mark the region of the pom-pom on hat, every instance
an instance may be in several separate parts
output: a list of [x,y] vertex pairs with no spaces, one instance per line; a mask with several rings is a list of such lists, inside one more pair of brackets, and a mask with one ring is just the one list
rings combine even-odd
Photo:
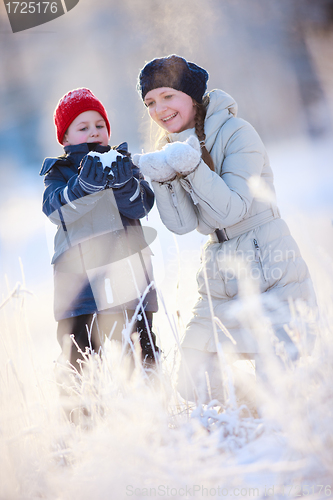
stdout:
[[206,90],[209,75],[206,70],[191,62],[187,62],[184,58],[176,55],[171,55],[166,57],[153,59],[144,66],[139,75],[137,87],[143,100],[148,92],[156,88],[169,87],[183,92],[187,94],[200,104],[202,102],[202,98]]
[[69,126],[78,115],[86,111],[93,110],[99,112],[105,121],[109,136],[111,132],[106,110],[102,104],[88,88],[79,88],[70,91],[61,98],[54,112],[54,119],[58,141],[61,145],[63,142],[64,136]]

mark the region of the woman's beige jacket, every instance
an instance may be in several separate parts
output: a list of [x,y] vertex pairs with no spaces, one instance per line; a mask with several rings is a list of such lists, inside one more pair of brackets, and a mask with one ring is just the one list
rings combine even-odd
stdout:
[[[168,229],[178,234],[184,234],[195,229],[210,237],[202,253],[202,265],[197,274],[199,298],[193,309],[193,316],[187,326],[182,346],[212,352],[217,350],[214,330],[216,326],[218,340],[226,352],[255,353],[265,349],[265,343],[272,340],[270,325],[278,340],[282,341],[291,356],[297,351],[290,337],[294,335],[307,335],[295,326],[297,319],[293,313],[301,303],[304,311],[311,312],[315,306],[315,296],[308,269],[286,224],[281,218],[276,203],[273,176],[268,157],[260,137],[249,123],[237,117],[237,105],[231,96],[220,90],[213,90],[204,97],[208,104],[205,122],[206,146],[212,157],[215,167],[215,173],[202,161],[194,171],[185,177],[162,183],[153,182],[157,205],[162,220]],[[161,146],[166,142],[183,141],[195,132],[193,128],[177,134],[171,134],[162,139]],[[228,240],[220,243],[215,233],[215,229],[224,229]],[[215,320],[211,317],[218,317],[223,327]]]

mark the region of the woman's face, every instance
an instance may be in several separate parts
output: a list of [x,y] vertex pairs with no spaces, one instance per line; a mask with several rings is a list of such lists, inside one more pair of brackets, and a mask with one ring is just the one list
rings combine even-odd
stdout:
[[152,89],[146,95],[144,101],[148,109],[151,118],[161,127],[170,133],[177,133],[195,126],[196,107],[191,97],[183,92],[167,87]]

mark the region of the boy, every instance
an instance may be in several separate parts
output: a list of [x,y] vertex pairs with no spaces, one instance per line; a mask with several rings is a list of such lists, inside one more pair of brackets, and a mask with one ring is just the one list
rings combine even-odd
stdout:
[[[151,330],[152,322],[152,313],[157,311],[157,301],[156,292],[152,285],[151,253],[146,242],[139,219],[145,216],[153,207],[154,195],[147,182],[140,177],[139,170],[131,162],[126,143],[112,149],[108,144],[111,133],[110,125],[105,108],[89,89],[82,88],[69,91],[59,102],[55,110],[54,118],[58,142],[64,146],[64,156],[45,159],[40,174],[44,176],[43,212],[58,226],[52,262],[54,266],[54,315],[58,323],[57,337],[65,356],[75,368],[79,368],[77,348],[71,344],[67,353],[68,335],[74,335],[75,342],[83,353],[89,347],[98,352],[105,335],[121,341],[124,324],[131,319],[138,304],[143,303],[134,324],[139,335],[143,362],[149,364],[154,363],[159,353],[155,336]],[[113,149],[116,160],[104,169],[100,159]]]

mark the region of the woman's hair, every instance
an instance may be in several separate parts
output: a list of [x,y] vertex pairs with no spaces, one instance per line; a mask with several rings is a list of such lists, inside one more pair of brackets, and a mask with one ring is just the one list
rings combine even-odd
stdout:
[[195,132],[199,140],[201,148],[202,156],[203,161],[207,164],[212,171],[215,171],[214,164],[213,160],[205,145],[206,136],[204,129],[204,123],[207,110],[206,106],[202,103],[198,103],[197,101],[193,100],[194,104],[196,108],[195,123]]

